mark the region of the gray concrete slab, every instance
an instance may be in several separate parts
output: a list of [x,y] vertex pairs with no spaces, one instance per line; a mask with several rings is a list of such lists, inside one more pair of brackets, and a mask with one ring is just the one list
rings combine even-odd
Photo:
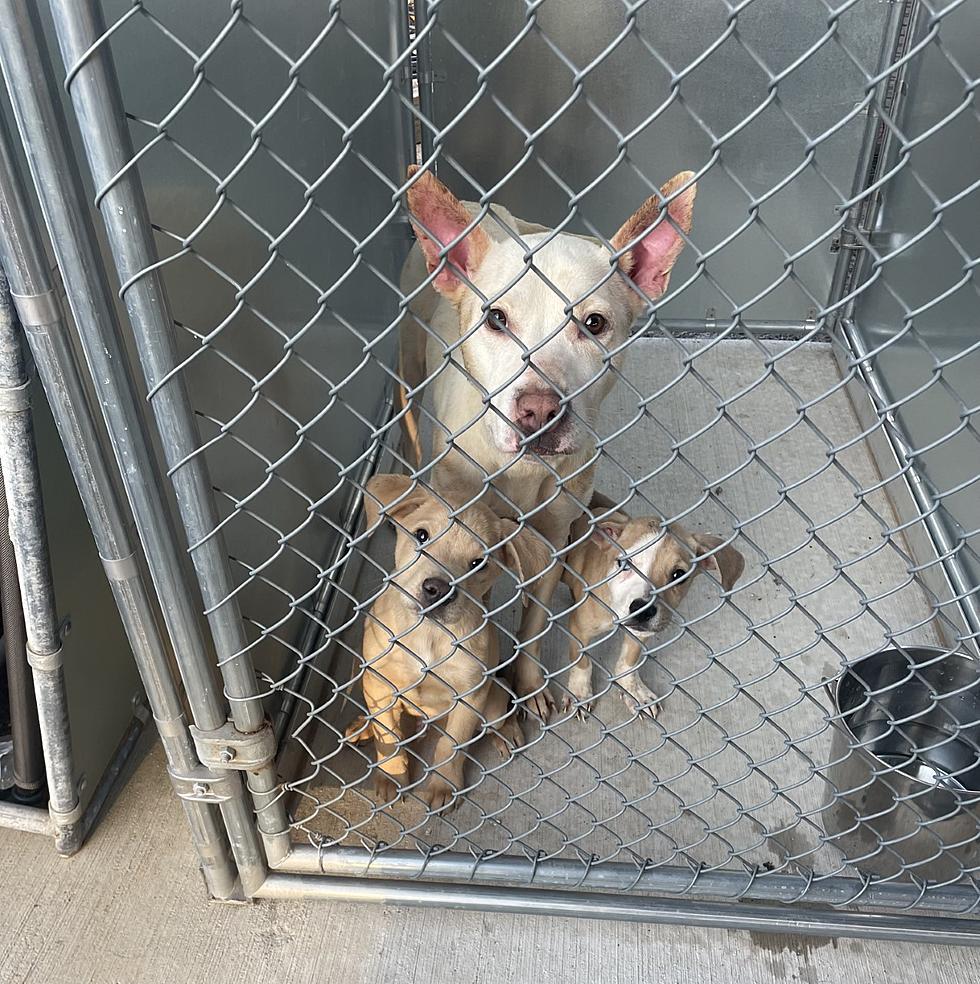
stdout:
[[232,906],[206,901],[178,804],[170,792],[159,746],[152,746],[82,852],[71,860],[56,857],[47,838],[0,829],[0,984],[317,984],[321,982],[423,984],[581,981],[672,984],[834,984],[845,980],[876,984],[967,984],[980,978],[980,950],[847,940],[835,942],[699,929],[324,902],[269,902]]
[[[616,642],[600,647],[595,684],[605,692],[589,720],[570,719],[544,735],[528,726],[529,746],[502,764],[491,748],[479,749],[468,776],[472,787],[456,812],[430,820],[417,797],[380,811],[360,781],[368,777],[371,749],[346,749],[338,740],[360,697],[355,682],[348,705],[333,699],[297,778],[297,836],[354,846],[487,851],[634,862],[720,865],[743,871],[746,864],[793,872],[842,872],[841,853],[825,837],[824,818],[834,797],[820,771],[831,760],[828,702],[821,686],[843,663],[880,649],[890,639],[919,645],[940,644],[945,626],[925,590],[911,578],[904,540],[883,533],[898,525],[843,388],[829,345],[743,340],[715,342],[640,339],[602,413],[598,431],[605,443],[596,486],[618,501],[634,490],[629,512],[679,518],[687,528],[731,534],[736,528],[747,567],[730,604],[719,605],[717,581],[699,577],[684,604],[685,630],[667,631],[648,656],[642,674],[664,700],[657,722],[636,721],[601,667],[612,665]],[[391,536],[376,535],[356,592],[358,600],[370,598],[391,562]],[[559,618],[542,651],[557,693],[567,677],[567,638]],[[342,658],[332,671],[341,684],[358,676],[356,661]],[[354,623],[344,640],[352,653],[359,647],[360,624]],[[517,605],[502,620],[507,631],[516,632]],[[552,607],[561,613],[570,597],[562,587]]]

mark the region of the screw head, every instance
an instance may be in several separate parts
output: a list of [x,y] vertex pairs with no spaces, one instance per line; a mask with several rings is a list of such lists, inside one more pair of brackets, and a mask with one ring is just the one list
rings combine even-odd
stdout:
[[219,756],[220,761],[224,763],[229,763],[235,759],[236,753],[234,749],[229,747],[225,747],[220,751]]
[[193,785],[193,792],[197,795],[206,795],[210,790],[209,786],[205,783],[198,782]]

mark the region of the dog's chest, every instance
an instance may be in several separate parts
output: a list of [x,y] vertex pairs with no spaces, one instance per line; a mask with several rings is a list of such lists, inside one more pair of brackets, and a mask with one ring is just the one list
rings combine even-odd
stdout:
[[[435,711],[444,712],[450,709],[460,697],[471,695],[486,682],[488,669],[492,669],[497,660],[488,630],[484,629],[462,642],[453,641],[442,628],[425,623],[400,638],[386,663],[394,659],[398,664],[399,689],[403,691],[408,701],[417,705],[428,713]],[[456,634],[462,638],[470,635],[465,629],[455,628]]]

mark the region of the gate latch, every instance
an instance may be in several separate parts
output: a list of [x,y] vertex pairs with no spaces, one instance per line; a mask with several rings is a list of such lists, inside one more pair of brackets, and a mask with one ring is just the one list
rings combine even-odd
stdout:
[[193,726],[189,728],[200,762],[210,769],[226,769],[249,771],[257,769],[273,761],[276,751],[276,738],[270,722],[266,721],[260,730],[252,733],[244,733],[238,730],[232,721],[228,721],[216,730],[205,731]]

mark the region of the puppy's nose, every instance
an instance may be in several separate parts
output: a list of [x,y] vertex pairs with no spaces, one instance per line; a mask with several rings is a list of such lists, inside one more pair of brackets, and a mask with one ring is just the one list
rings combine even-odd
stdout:
[[436,577],[425,578],[422,584],[422,590],[423,600],[426,605],[433,605],[445,599],[452,592],[452,587],[445,579]]
[[526,392],[519,396],[516,403],[517,423],[525,433],[530,434],[540,430],[557,417],[561,409],[561,399],[559,393],[549,390],[547,391],[532,391]]
[[632,599],[629,605],[629,614],[644,618],[650,618],[656,615],[657,607],[653,598],[640,598]]

